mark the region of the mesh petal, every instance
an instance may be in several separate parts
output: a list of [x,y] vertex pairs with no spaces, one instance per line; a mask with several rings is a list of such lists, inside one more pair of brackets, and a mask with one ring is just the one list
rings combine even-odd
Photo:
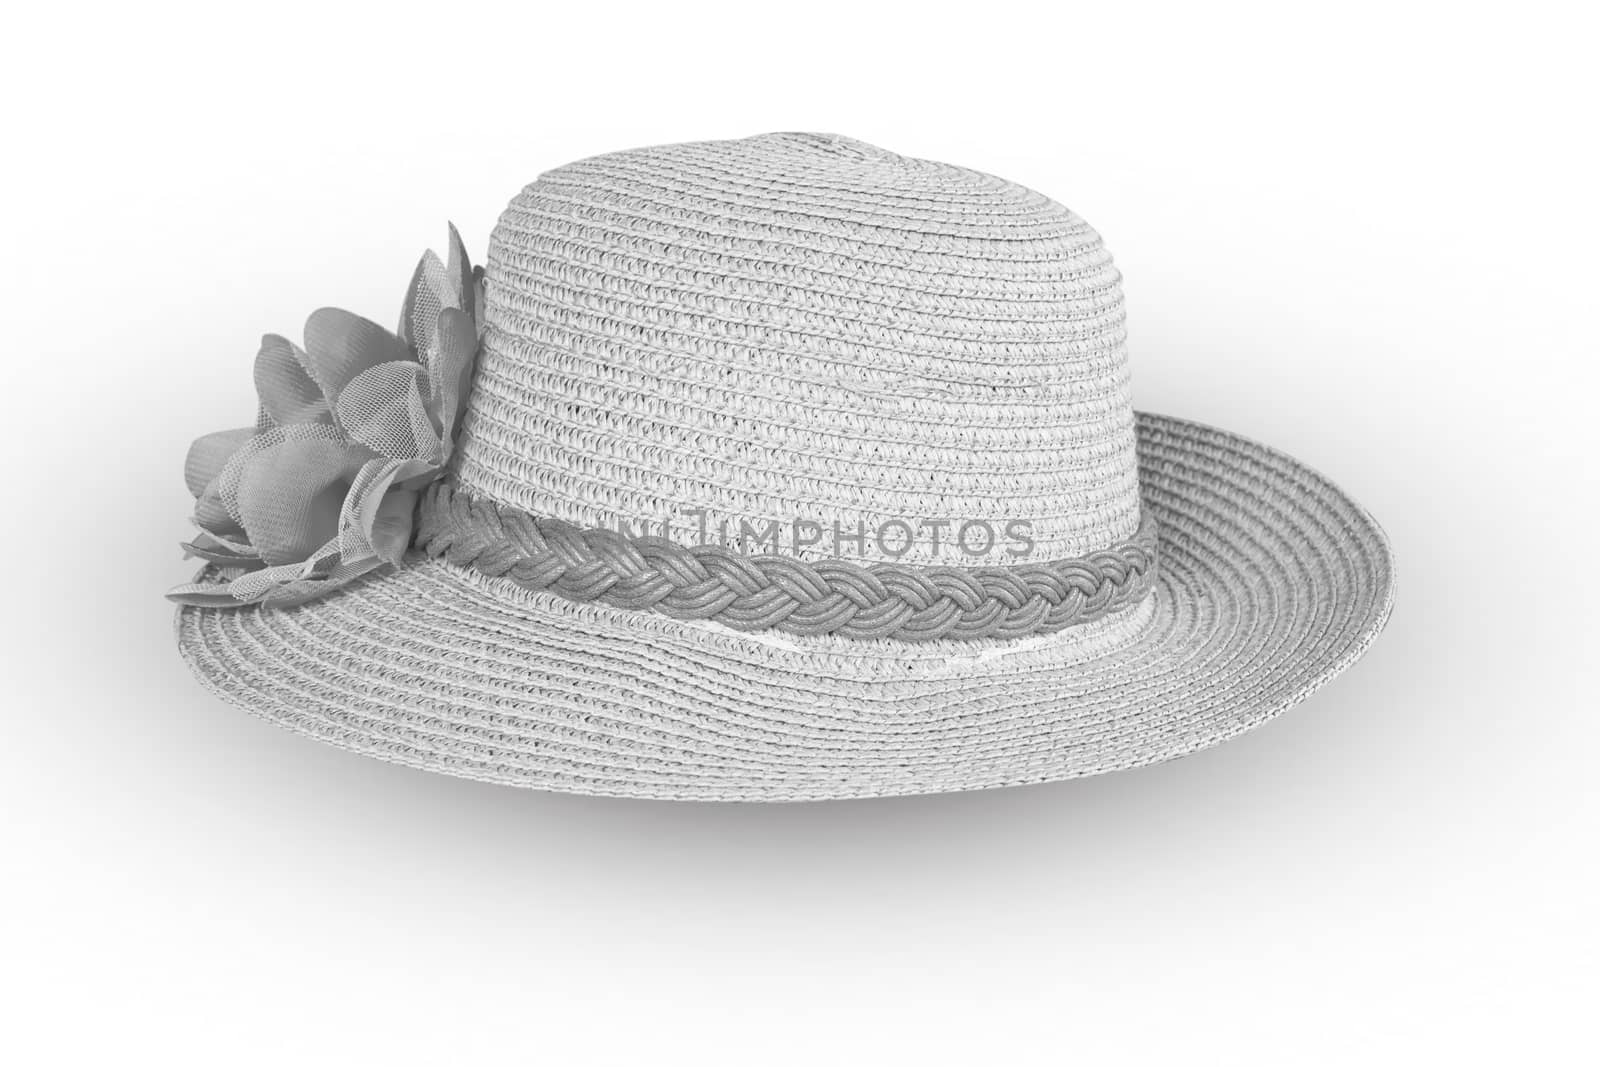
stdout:
[[320,440],[348,446],[347,438],[336,426],[319,423],[270,428],[254,436],[232,455],[214,483],[221,504],[234,523],[242,528],[238,499],[238,490],[241,476],[247,464],[258,453],[274,447],[286,441]]
[[338,401],[338,421],[348,435],[381,455],[396,459],[424,459],[431,463],[439,462],[441,455],[439,428],[430,413],[422,395],[423,367],[416,362],[405,360],[382,364],[368,369],[346,386]]
[[231,457],[255,435],[255,429],[246,427],[215,432],[196,439],[191,445],[185,458],[184,477],[189,490],[197,499],[203,496],[207,488],[220,474]]
[[429,367],[440,423],[441,453],[445,459],[450,454],[467,398],[479,344],[476,328],[470,316],[463,311],[447,308],[440,316],[438,328],[437,356]]
[[462,309],[470,317],[476,316],[475,285],[474,270],[457,228],[451,222],[448,226],[448,257],[447,274],[454,293],[454,299],[450,306]]
[[363,371],[386,362],[411,360],[410,348],[397,337],[371,321],[338,308],[322,308],[308,318],[305,329],[307,369],[331,406],[337,409],[340,391]]
[[321,388],[307,372],[307,355],[291,342],[279,335],[269,334],[264,337],[254,365],[254,379],[261,407],[272,424],[277,426],[316,422],[332,422],[332,414]]
[[333,440],[287,440],[253,454],[241,469],[236,495],[241,524],[261,557],[272,566],[307,561],[320,547],[335,539],[344,498],[365,457]]
[[211,484],[196,502],[193,520],[200,529],[209,535],[242,543],[247,541],[242,528],[222,498],[219,479]]
[[446,268],[435,253],[429,250],[420,259],[402,308],[400,338],[413,347],[421,357],[433,338],[439,314],[444,308],[455,305],[456,299],[451,289]]
[[[408,546],[414,519],[416,495],[413,490],[396,488],[406,480],[437,476],[439,469],[420,460],[399,460],[375,459],[364,465],[353,482],[340,517],[339,545],[342,559],[347,563],[375,555],[391,562],[397,562]],[[403,537],[396,550],[395,544],[400,525],[404,526]],[[390,503],[390,497],[403,498],[409,503]],[[379,522],[388,522],[380,531]]]

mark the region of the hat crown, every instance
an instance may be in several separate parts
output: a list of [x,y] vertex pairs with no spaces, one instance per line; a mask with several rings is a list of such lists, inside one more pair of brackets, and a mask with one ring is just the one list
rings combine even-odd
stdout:
[[964,168],[901,156],[837,135],[773,134],[745,139],[654,147],[590,158],[544,174],[513,199],[493,231],[486,267],[487,329],[453,473],[466,490],[527,511],[591,527],[667,523],[675,540],[781,529],[784,549],[809,558],[843,553],[861,559],[971,566],[1003,564],[1024,547],[1033,561],[1074,557],[1130,539],[1139,525],[1139,496],[1120,278],[1098,235],[1070,210],[1025,187]]

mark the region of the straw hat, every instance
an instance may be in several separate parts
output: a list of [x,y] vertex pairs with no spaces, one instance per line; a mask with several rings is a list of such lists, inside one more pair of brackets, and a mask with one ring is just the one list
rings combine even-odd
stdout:
[[334,308],[312,315],[302,345],[269,335],[255,362],[261,410],[254,426],[201,438],[186,463],[200,533],[187,547],[208,562],[194,583],[173,591],[180,651],[204,685],[256,714],[331,744],[422,769],[546,790],[671,799],[804,800],[948,791],[1067,779],[1187,755],[1264,723],[1351,665],[1383,627],[1392,601],[1390,549],[1373,518],[1327,479],[1285,455],[1218,429],[1133,410],[1119,272],[1086,222],[1045,196],[988,175],[826,135],[779,134],[614,153],[554,170],[523,189],[498,220],[483,269],[474,269],[453,229],[447,257],[423,257],[394,333]]

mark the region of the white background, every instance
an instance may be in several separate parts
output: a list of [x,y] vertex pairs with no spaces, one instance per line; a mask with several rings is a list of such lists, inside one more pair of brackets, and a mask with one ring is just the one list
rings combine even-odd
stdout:
[[[1298,1063],[1595,1062],[1597,856],[1596,529],[1597,190],[1593,29],[1572,21],[1582,5],[1297,5],[736,4],[437,4],[346,11],[333,4],[22,6],[6,15],[5,298],[4,738],[0,738],[0,1058],[8,1062],[728,1064]],[[394,768],[315,745],[220,704],[192,682],[174,650],[164,589],[189,574],[176,549],[190,505],[179,471],[190,437],[250,418],[255,343],[326,303],[391,320],[416,257],[454,219],[480,258],[499,208],[540,171],[602,150],[780,129],[825,130],[1006,175],[1062,199],[1103,232],[1127,278],[1138,406],[1213,423],[1274,444],[1332,475],[1385,523],[1399,559],[1399,604],[1386,634],[1350,673],[1268,728],[1195,758],[1097,780],[972,795],[787,807],[662,805],[532,794]]]

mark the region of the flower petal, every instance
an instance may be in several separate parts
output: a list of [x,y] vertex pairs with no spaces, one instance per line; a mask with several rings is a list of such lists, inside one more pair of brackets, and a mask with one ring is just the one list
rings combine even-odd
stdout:
[[286,587],[309,581],[315,582],[327,577],[337,567],[338,555],[331,542],[312,554],[312,558],[299,562],[284,564],[239,575],[230,581],[230,592],[234,597],[249,602],[267,602],[280,596]]
[[379,559],[391,563],[400,563],[410,546],[415,524],[415,513],[419,495],[415,490],[396,489],[378,497],[378,503],[368,536]]
[[486,329],[486,276],[483,266],[474,267],[473,276],[473,305],[472,310],[477,332],[480,341]]
[[215,583],[201,581],[178,586],[166,592],[167,599],[176,603],[198,607],[221,608],[242,606],[245,602],[233,596],[230,590],[231,583]]
[[307,369],[331,407],[337,410],[339,394],[346,385],[365,370],[386,362],[412,360],[411,349],[396,336],[369,320],[337,308],[322,308],[308,318],[305,328]]
[[291,342],[277,334],[264,335],[254,368],[254,379],[261,406],[273,425],[280,426],[303,423],[332,422],[333,416],[320,388],[307,371],[307,355]]
[[325,596],[360,576],[385,565],[383,560],[374,558],[353,564],[344,564],[335,557],[314,567],[308,564],[288,564],[240,575],[228,568],[207,568],[195,582],[174,588],[167,593],[168,599],[182,604],[218,608],[234,608],[254,604],[288,607]]
[[447,274],[454,290],[455,300],[451,306],[462,309],[470,318],[476,317],[475,284],[474,270],[459,233],[453,223],[449,223]]
[[441,456],[439,429],[423,400],[424,369],[419,363],[405,360],[381,364],[365,371],[345,387],[338,401],[338,421],[348,435],[381,455],[396,459],[423,459],[436,464]]
[[241,471],[236,496],[239,517],[251,545],[269,565],[300,563],[336,536],[343,502],[351,482],[367,456],[329,439],[285,440],[250,457]]
[[198,499],[204,494],[206,489],[221,472],[230,458],[256,434],[255,428],[239,428],[211,433],[197,439],[191,444],[186,457],[184,471],[186,483],[191,493]]
[[[239,539],[244,540],[238,497],[238,489],[244,469],[256,455],[287,441],[316,440],[328,441],[345,448],[355,448],[364,453],[363,459],[371,458],[371,453],[362,446],[351,444],[340,429],[330,424],[314,423],[268,428],[250,439],[231,456],[221,472],[214,481],[215,496],[239,533]],[[210,486],[206,495],[197,506],[197,520],[202,507],[212,496]],[[208,521],[204,527],[215,533],[224,532]]]
[[442,445],[441,458],[448,458],[464,411],[479,345],[479,338],[473,320],[466,312],[447,308],[440,316],[438,328],[438,354],[428,370],[433,380],[432,394],[436,399]]
[[249,569],[253,569],[263,565],[254,549],[246,543],[223,536],[217,536],[203,529],[191,541],[182,543],[186,556],[198,557],[214,563]]
[[425,484],[442,473],[439,468],[418,460],[378,460],[369,461],[354,479],[340,519],[340,550],[342,559],[349,562],[374,556],[397,563],[409,546],[414,519],[416,497],[415,486],[407,483]]
[[399,337],[421,356],[433,337],[438,316],[443,307],[453,306],[456,298],[452,292],[445,266],[430,249],[420,259],[403,303]]
[[243,544],[248,542],[241,526],[227,507],[220,490],[220,477],[211,484],[196,502],[192,518],[193,523],[207,535]]

